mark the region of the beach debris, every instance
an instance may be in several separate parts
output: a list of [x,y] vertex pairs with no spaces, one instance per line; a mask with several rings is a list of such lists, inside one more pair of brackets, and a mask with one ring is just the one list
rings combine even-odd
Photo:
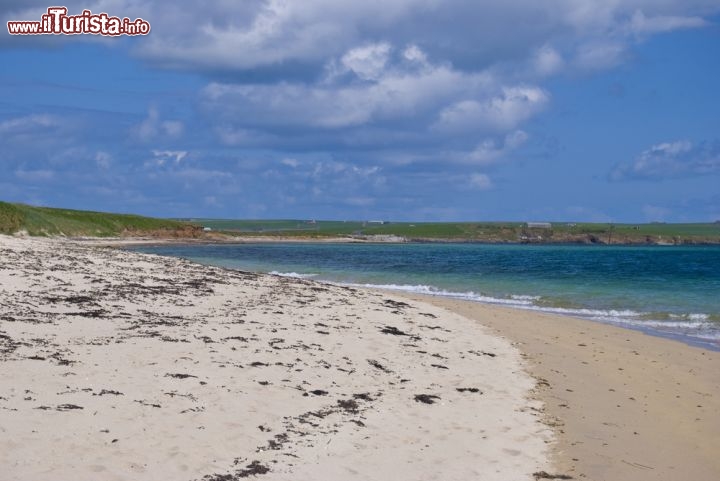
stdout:
[[419,340],[420,338],[419,336],[407,333],[393,326],[385,326],[379,330],[380,332],[391,335],[400,336],[406,336],[411,338],[414,340]]
[[373,401],[373,400],[368,393],[361,393],[357,394],[353,394],[353,398],[355,399],[359,399],[361,400],[370,402]]
[[462,393],[467,392],[474,393],[478,393],[482,394],[483,393],[479,388],[471,387],[469,388],[456,388],[457,391]]
[[74,404],[61,404],[56,407],[57,412],[58,411],[81,410],[85,408],[82,407]]
[[111,390],[102,389],[100,392],[101,393],[93,394],[94,396],[113,395],[124,395],[122,392]]
[[492,358],[496,357],[496,354],[489,352],[483,351],[479,351],[471,350],[467,352],[479,356],[485,356],[492,357]]
[[422,394],[418,394],[414,396],[414,401],[419,402],[427,404],[434,404],[436,399],[437,400],[441,399],[440,396],[436,395]]
[[559,479],[563,480],[574,479],[572,476],[563,474],[550,474],[544,471],[541,471],[533,473],[533,477],[537,480],[542,479]]
[[178,379],[197,378],[197,376],[189,374],[181,373],[168,373],[164,375],[166,376],[164,377],[169,377]]
[[340,408],[347,412],[354,413],[358,412],[359,405],[355,400],[351,399],[341,399],[336,402]]
[[386,373],[392,373],[392,371],[385,367],[377,361],[376,360],[368,359],[368,363],[372,366]]
[[242,478],[246,478],[253,476],[265,474],[271,470],[267,467],[256,460],[248,464],[244,469],[238,470],[233,474],[219,474],[207,475],[202,478],[203,481],[236,481]]
[[403,308],[410,307],[412,307],[410,305],[406,303],[401,301],[397,301],[390,299],[385,299],[383,302],[385,306],[397,309],[399,310]]

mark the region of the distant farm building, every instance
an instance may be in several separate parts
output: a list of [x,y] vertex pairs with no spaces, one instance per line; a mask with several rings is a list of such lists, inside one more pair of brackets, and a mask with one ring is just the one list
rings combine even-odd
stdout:
[[552,228],[552,224],[548,222],[527,222],[526,225],[527,228],[544,229],[550,229]]
[[212,228],[210,227],[205,227],[204,226],[203,231],[208,232],[212,231]]

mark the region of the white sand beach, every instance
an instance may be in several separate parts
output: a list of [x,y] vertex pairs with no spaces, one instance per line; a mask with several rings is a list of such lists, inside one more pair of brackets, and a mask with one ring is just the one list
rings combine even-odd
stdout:
[[339,480],[532,480],[535,472],[548,471],[553,432],[543,422],[543,403],[530,397],[538,382],[527,373],[518,349],[477,322],[438,306],[383,293],[324,285],[308,281],[205,267],[185,261],[88,246],[64,240],[22,239],[0,235],[0,462],[5,480],[232,480],[241,478]]

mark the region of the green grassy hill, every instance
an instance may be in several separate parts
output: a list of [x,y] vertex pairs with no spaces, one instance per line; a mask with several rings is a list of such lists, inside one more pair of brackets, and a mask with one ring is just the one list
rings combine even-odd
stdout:
[[343,236],[365,237],[394,235],[417,241],[503,242],[552,243],[633,244],[672,244],[701,243],[720,244],[720,223],[670,224],[661,223],[631,224],[585,223],[552,222],[550,228],[530,228],[524,222],[390,222],[330,221],[198,219],[187,220],[231,235],[254,236],[320,238]]
[[0,202],[0,233],[7,234],[24,231],[33,236],[51,236],[56,235],[104,237],[126,235],[150,235],[168,237],[194,237],[201,230],[197,225],[173,220],[159,219],[127,214],[119,214],[30,206],[29,205]]

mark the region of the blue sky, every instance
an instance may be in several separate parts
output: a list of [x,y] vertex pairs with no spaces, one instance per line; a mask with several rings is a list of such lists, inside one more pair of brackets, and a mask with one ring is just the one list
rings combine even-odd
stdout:
[[[102,38],[89,35],[23,37],[0,34],[0,199],[33,204],[178,217],[434,220],[574,220],[628,222],[653,221],[712,221],[720,219],[720,1],[716,0],[568,0],[487,2],[464,0],[395,0],[348,2],[334,0],[214,2],[98,0],[66,4],[72,15],[88,10],[150,21],[153,30],[145,37]],[[49,3],[10,0],[0,5],[1,20],[39,20]]]

